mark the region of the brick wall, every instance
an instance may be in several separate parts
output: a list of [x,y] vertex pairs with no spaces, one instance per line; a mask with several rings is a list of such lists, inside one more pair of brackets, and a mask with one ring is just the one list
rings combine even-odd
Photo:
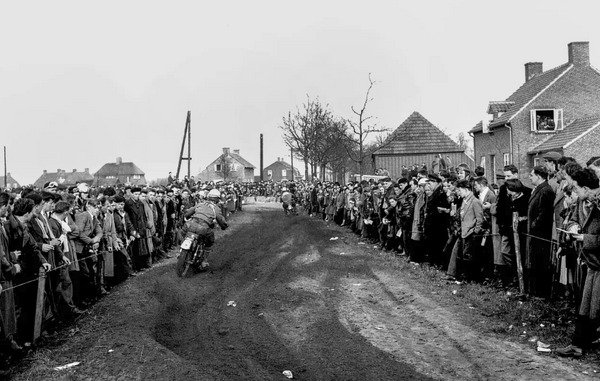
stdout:
[[[485,175],[489,182],[497,182],[493,173],[502,172],[503,171],[504,161],[504,154],[508,153],[510,158],[510,131],[507,127],[497,127],[492,130],[491,133],[474,133],[474,140],[475,166],[479,166],[481,162],[481,157],[485,155]],[[495,172],[492,167],[491,155],[495,156]],[[514,163],[513,158],[510,159],[510,163]]]
[[[551,108],[563,109],[563,121],[565,126],[570,122],[578,118],[600,113],[600,75],[589,66],[577,66],[572,69],[524,110],[512,121],[513,129],[514,149],[520,164],[521,174],[527,176],[533,166],[533,155],[527,154],[544,141],[550,138],[553,134],[536,133],[530,131],[530,109]],[[572,149],[576,149],[576,145],[583,143],[579,140]]]

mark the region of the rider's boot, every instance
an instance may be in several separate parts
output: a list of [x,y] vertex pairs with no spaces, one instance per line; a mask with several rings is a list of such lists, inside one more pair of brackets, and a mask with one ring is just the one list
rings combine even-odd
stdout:
[[204,256],[201,265],[202,268],[207,268],[209,267],[209,263],[207,260],[210,255],[212,249],[210,248],[206,248],[205,246],[204,251]]

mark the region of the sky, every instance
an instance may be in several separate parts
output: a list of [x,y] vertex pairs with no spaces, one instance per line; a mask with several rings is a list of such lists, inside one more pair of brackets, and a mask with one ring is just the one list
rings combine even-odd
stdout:
[[485,117],[488,101],[504,100],[524,82],[524,63],[543,62],[545,71],[567,62],[567,43],[575,41],[590,41],[591,64],[600,68],[600,33],[597,28],[597,5],[590,1],[395,1],[260,1],[97,1],[4,1],[0,15],[0,146],[6,146],[8,172],[22,184],[33,183],[45,170],[72,169],[96,171],[104,164],[122,156],[123,162],[133,162],[145,172],[147,180],[165,177],[176,170],[188,109],[192,117],[192,174],[198,173],[221,154],[223,147],[240,150],[240,155],[254,165],[258,176],[260,163],[260,133],[264,135],[264,167],[281,157],[289,162],[289,151],[282,140],[282,117],[302,106],[308,97],[317,98],[339,117],[352,118],[351,106],[361,107],[371,77],[375,82],[367,109],[379,126],[393,130],[415,110],[455,139],[458,132],[466,132]]

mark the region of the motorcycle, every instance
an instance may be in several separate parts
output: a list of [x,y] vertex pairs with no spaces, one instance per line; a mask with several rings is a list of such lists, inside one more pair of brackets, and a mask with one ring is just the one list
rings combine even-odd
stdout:
[[197,273],[203,270],[202,264],[205,256],[204,243],[202,238],[197,234],[190,232],[188,232],[180,246],[180,251],[176,267],[177,276],[184,278],[191,273]]

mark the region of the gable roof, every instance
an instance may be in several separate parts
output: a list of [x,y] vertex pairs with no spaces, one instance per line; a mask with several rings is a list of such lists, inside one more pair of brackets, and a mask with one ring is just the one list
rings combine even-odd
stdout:
[[480,121],[468,132],[470,133],[479,132],[483,131],[483,125],[482,121]]
[[[8,173],[7,176],[7,185],[11,187],[14,185],[12,184],[17,184],[17,187],[20,186],[20,183],[12,177],[10,173]],[[0,187],[4,187],[5,183],[5,178],[4,176],[0,176]]]
[[594,116],[590,116],[578,119],[568,125],[562,130],[558,132],[550,138],[537,146],[529,152],[533,154],[537,153],[563,149],[566,148],[600,125],[600,118],[599,114]]
[[230,153],[229,155],[243,165],[244,165],[245,168],[256,168],[252,164],[243,158],[238,154],[234,153]]
[[536,98],[540,95],[566,73],[573,68],[573,64],[567,63],[537,75],[526,82],[505,101],[514,103],[506,112],[491,122],[489,127],[494,127],[503,125],[509,122],[521,111]]
[[412,154],[435,153],[458,152],[464,152],[457,143],[425,118],[419,113],[415,111],[390,135],[382,147],[373,153],[374,155],[393,154],[393,155]]
[[46,183],[54,181],[61,185],[74,185],[78,182],[84,182],[90,184],[93,182],[94,178],[88,171],[80,172],[75,171],[71,172],[67,172],[63,170],[58,171],[60,172],[48,172],[44,173],[35,181],[33,185],[40,188],[43,187]]
[[123,162],[119,164],[113,162],[104,164],[93,176],[115,176],[138,175],[146,175],[143,171],[132,162]]
[[[263,169],[263,171],[270,169],[271,169],[276,166],[278,166],[282,169],[290,170],[292,169],[291,165],[286,162],[282,160],[278,160]],[[294,168],[294,173],[296,174],[300,174],[299,168],[296,165]]]

